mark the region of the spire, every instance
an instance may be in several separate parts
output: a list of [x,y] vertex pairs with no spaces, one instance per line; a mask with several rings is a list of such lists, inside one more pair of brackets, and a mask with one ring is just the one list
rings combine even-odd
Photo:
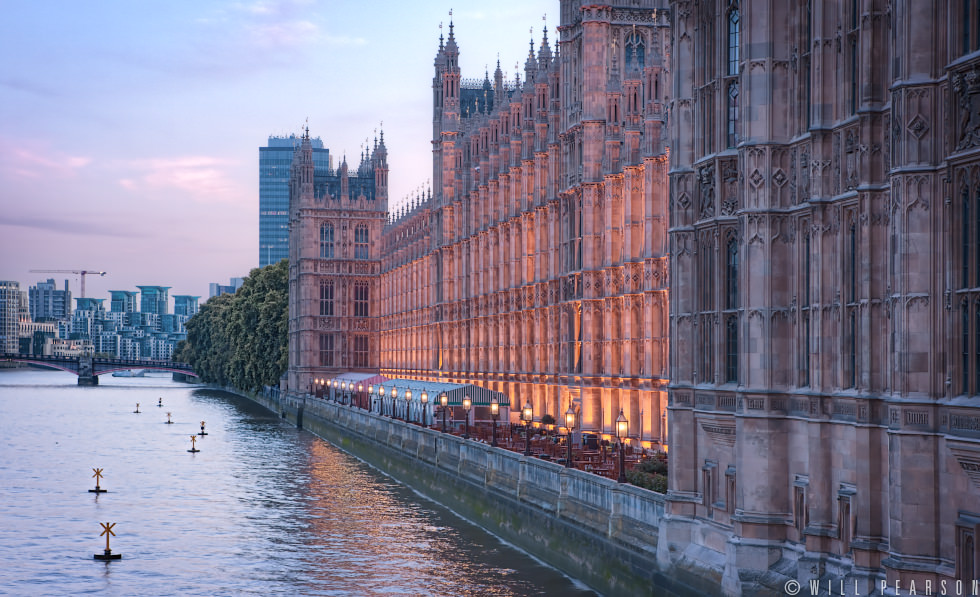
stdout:
[[497,106],[503,105],[506,94],[503,82],[504,79],[500,64],[499,55],[498,53],[497,65],[494,76],[494,105]]
[[457,54],[458,50],[454,35],[454,25],[452,19],[452,9],[449,13],[450,18],[449,27],[449,36],[445,48],[447,53]]
[[540,70],[546,70],[550,65],[552,58],[552,54],[550,45],[548,41],[547,32],[547,28],[544,28],[543,37],[538,54],[538,66]]
[[525,65],[525,79],[528,83],[534,79],[534,72],[538,66],[535,58],[534,51],[533,28],[530,29],[532,37],[529,42],[529,53]]

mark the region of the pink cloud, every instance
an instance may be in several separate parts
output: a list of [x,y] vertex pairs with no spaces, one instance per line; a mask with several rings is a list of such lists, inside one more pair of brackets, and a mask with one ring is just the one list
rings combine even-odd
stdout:
[[5,139],[0,139],[0,152],[7,157],[0,163],[0,170],[20,178],[35,179],[42,178],[65,178],[74,176],[79,170],[91,164],[93,160],[88,157],[74,156],[55,150],[44,151],[11,144]]
[[230,202],[240,200],[243,190],[234,181],[228,170],[236,163],[232,161],[208,156],[182,156],[171,158],[157,158],[133,161],[126,167],[135,174],[118,180],[119,185],[129,190],[150,188],[161,189],[179,189],[191,197],[204,202]]

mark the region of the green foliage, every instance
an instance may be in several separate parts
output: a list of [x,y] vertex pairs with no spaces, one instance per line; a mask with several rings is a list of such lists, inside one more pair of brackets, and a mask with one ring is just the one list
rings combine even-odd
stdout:
[[540,422],[545,425],[553,425],[556,421],[554,417],[550,414],[545,413],[541,418]]
[[195,316],[187,322],[187,341],[178,346],[173,359],[189,363],[204,382],[233,386],[242,390],[256,390],[266,385],[276,385],[287,367],[288,307],[288,262],[284,260],[277,264],[252,270],[242,286],[234,295],[224,294],[209,299]]
[[645,488],[660,493],[666,493],[667,489],[667,476],[660,474],[648,474],[634,469],[626,472],[626,476],[627,482],[636,486]]
[[659,452],[652,457],[647,459],[641,460],[634,469],[626,472],[627,481],[631,484],[664,494],[667,490],[667,453]]

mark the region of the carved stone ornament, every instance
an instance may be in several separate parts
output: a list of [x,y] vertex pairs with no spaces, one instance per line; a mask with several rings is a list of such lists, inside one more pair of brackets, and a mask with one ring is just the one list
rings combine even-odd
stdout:
[[957,126],[953,129],[959,133],[956,142],[956,150],[966,149],[980,145],[980,69],[976,68],[962,72],[955,73],[952,78],[953,90],[956,96],[957,108]]
[[700,209],[700,219],[711,218],[714,214],[714,166],[710,164],[698,168],[698,180],[700,187],[701,196]]

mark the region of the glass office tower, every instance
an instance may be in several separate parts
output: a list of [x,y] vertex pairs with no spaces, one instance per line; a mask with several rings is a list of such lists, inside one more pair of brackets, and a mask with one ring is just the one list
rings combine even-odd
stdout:
[[[293,135],[286,137],[270,136],[266,147],[259,147],[259,165],[260,171],[259,188],[260,192],[259,203],[260,208],[259,229],[259,266],[263,267],[288,258],[289,230],[289,172],[294,149],[300,143],[300,138]],[[320,138],[311,139],[315,171],[316,175],[325,174],[330,168],[329,151],[324,147]]]

